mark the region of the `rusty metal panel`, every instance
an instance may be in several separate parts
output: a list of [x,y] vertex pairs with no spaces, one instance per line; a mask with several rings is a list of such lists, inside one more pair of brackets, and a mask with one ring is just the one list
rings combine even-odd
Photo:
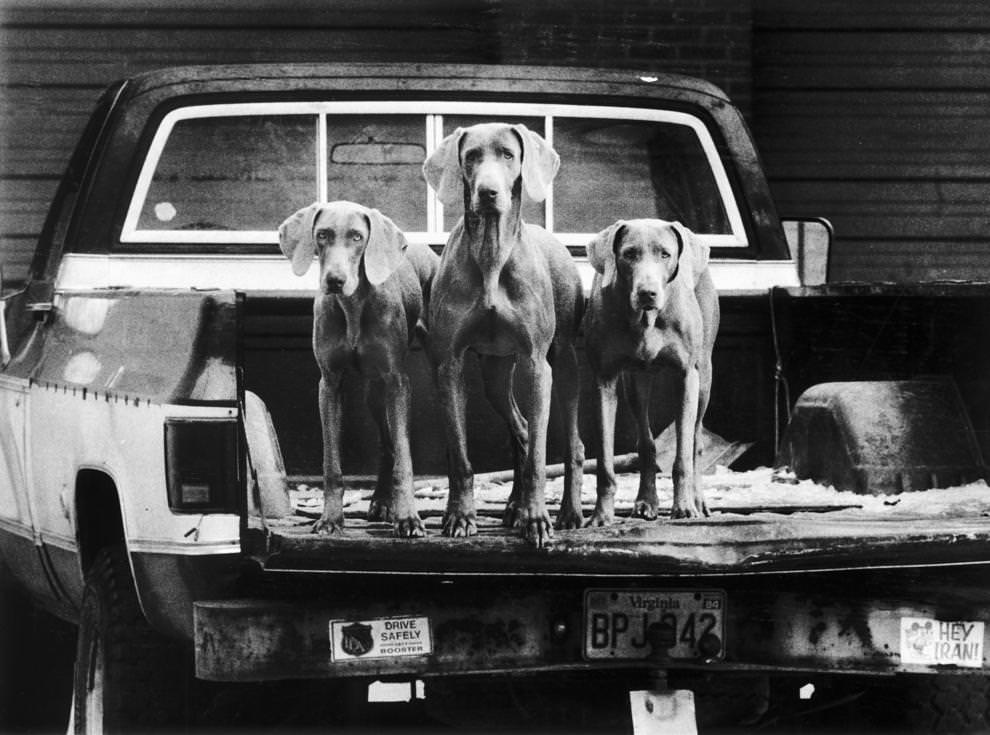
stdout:
[[[505,593],[493,599],[491,595],[476,596],[476,601],[459,603],[435,597],[398,601],[375,601],[372,595],[362,603],[348,605],[344,599],[324,605],[252,601],[198,602],[194,608],[197,677],[218,680],[266,680],[270,679],[441,672],[458,673],[529,668],[554,659],[550,650],[548,609],[542,596]],[[329,622],[392,618],[398,615],[427,617],[434,646],[430,655],[399,657],[372,657],[332,661]]]
[[[726,594],[724,654],[721,658],[674,661],[655,650],[639,660],[590,660],[585,653],[584,596],[588,589],[604,585],[632,591],[664,587],[658,580],[557,580],[551,587],[545,579],[502,579],[498,584],[478,578],[437,584],[417,577],[357,579],[327,586],[303,602],[251,600],[201,601],[194,604],[196,667],[199,678],[234,681],[403,674],[427,677],[448,674],[615,668],[745,671],[781,670],[878,674],[990,672],[988,625],[990,618],[990,594],[976,585],[987,574],[984,566],[956,570],[839,572],[705,579],[706,588],[720,587]],[[397,616],[426,618],[432,640],[432,653],[388,658],[361,657],[333,661],[330,646],[329,622],[393,618]],[[663,583],[671,590],[698,587],[684,578]],[[382,584],[389,584],[388,600],[382,599]]]

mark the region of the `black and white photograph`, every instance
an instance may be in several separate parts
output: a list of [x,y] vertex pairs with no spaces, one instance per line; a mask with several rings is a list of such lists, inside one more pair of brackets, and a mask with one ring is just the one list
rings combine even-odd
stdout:
[[0,733],[35,735],[485,734],[742,735],[990,734],[990,3],[966,0],[0,0]]

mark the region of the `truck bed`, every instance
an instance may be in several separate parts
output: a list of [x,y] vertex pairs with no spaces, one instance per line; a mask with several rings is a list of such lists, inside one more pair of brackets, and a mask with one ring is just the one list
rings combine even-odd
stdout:
[[[312,534],[311,527],[322,508],[322,490],[314,478],[289,478],[293,513],[282,519],[249,518],[244,535],[244,549],[269,571],[356,572],[444,575],[476,574],[499,575],[659,576],[747,574],[822,569],[897,567],[990,562],[990,488],[982,481],[958,487],[880,496],[841,492],[765,468],[740,473],[721,468],[705,478],[710,518],[672,521],[669,516],[672,487],[669,478],[658,479],[662,516],[655,521],[628,518],[639,480],[635,473],[620,474],[616,508],[619,519],[614,526],[555,532],[549,546],[539,551],[521,538],[517,530],[503,528],[500,517],[512,484],[478,478],[478,535],[472,538],[448,539],[439,533],[446,493],[444,478],[422,478],[417,481],[417,503],[429,534],[421,539],[393,539],[389,523],[368,523],[364,516],[371,493],[370,478],[354,478],[346,495],[346,532],[332,536]],[[562,478],[548,482],[547,494],[551,518],[556,515],[563,487]],[[595,504],[595,477],[586,473],[582,497],[586,518]]]

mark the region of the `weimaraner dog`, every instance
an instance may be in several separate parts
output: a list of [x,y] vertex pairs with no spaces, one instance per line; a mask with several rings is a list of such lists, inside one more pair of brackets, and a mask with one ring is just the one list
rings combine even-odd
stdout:
[[319,403],[323,434],[324,508],[312,531],[331,535],[344,527],[343,497],[344,489],[340,458],[341,423],[341,384],[345,372],[354,371],[369,381],[368,401],[382,440],[377,482],[368,513],[369,520],[392,521],[395,535],[403,537],[424,536],[424,528],[413,502],[413,473],[408,430],[410,390],[406,366],[411,341],[420,329],[439,257],[425,245],[411,245],[392,221],[377,210],[344,200],[304,207],[286,219],[279,228],[280,249],[291,261],[293,272],[300,277],[310,269],[315,253],[320,260],[319,290],[314,303],[313,350],[320,370]]
[[597,416],[600,440],[597,479],[597,503],[589,525],[605,525],[614,521],[614,431],[617,401],[617,381],[620,373],[628,372],[627,385],[638,428],[640,484],[632,515],[653,520],[658,516],[658,499],[655,485],[657,449],[650,425],[649,408],[654,376],[668,382],[666,393],[681,396],[675,411],[666,413],[661,429],[676,417],[675,431],[677,446],[672,474],[674,486],[672,518],[698,517],[709,514],[697,470],[701,447],[701,426],[710,396],[712,373],[712,351],[719,323],[719,299],[708,269],[709,249],[683,225],[655,219],[619,221],[597,235],[587,247],[589,259],[596,271],[584,324],[588,357],[596,379],[598,394]]
[[[488,123],[458,129],[446,138],[424,164],[424,176],[446,204],[463,199],[465,216],[453,228],[439,265],[430,306],[430,352],[435,368],[448,450],[450,486],[442,533],[451,537],[470,536],[477,532],[472,470],[467,453],[463,372],[466,351],[473,350],[480,358],[486,394],[493,407],[508,422],[514,450],[514,484],[504,519],[505,525],[521,525],[523,535],[541,548],[553,534],[544,496],[547,435],[551,386],[559,401],[567,428],[565,494],[557,522],[558,528],[579,528],[582,524],[580,496],[583,449],[578,433],[578,370],[574,342],[583,311],[583,291],[576,267],[567,249],[543,228],[522,221],[520,211],[523,190],[534,201],[543,201],[559,166],[559,157],[542,137],[521,125]],[[520,383],[521,411],[514,395],[514,382]]]

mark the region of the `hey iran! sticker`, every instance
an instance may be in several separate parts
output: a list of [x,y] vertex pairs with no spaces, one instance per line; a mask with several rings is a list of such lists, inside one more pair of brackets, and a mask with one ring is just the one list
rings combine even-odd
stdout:
[[984,654],[984,623],[975,621],[965,622],[961,621],[949,622],[924,618],[901,617],[901,655],[902,663],[928,665],[953,665],[961,667],[982,668]]
[[432,639],[428,617],[395,617],[366,620],[333,620],[329,625],[331,660],[335,662],[352,660],[420,656],[432,653]]

